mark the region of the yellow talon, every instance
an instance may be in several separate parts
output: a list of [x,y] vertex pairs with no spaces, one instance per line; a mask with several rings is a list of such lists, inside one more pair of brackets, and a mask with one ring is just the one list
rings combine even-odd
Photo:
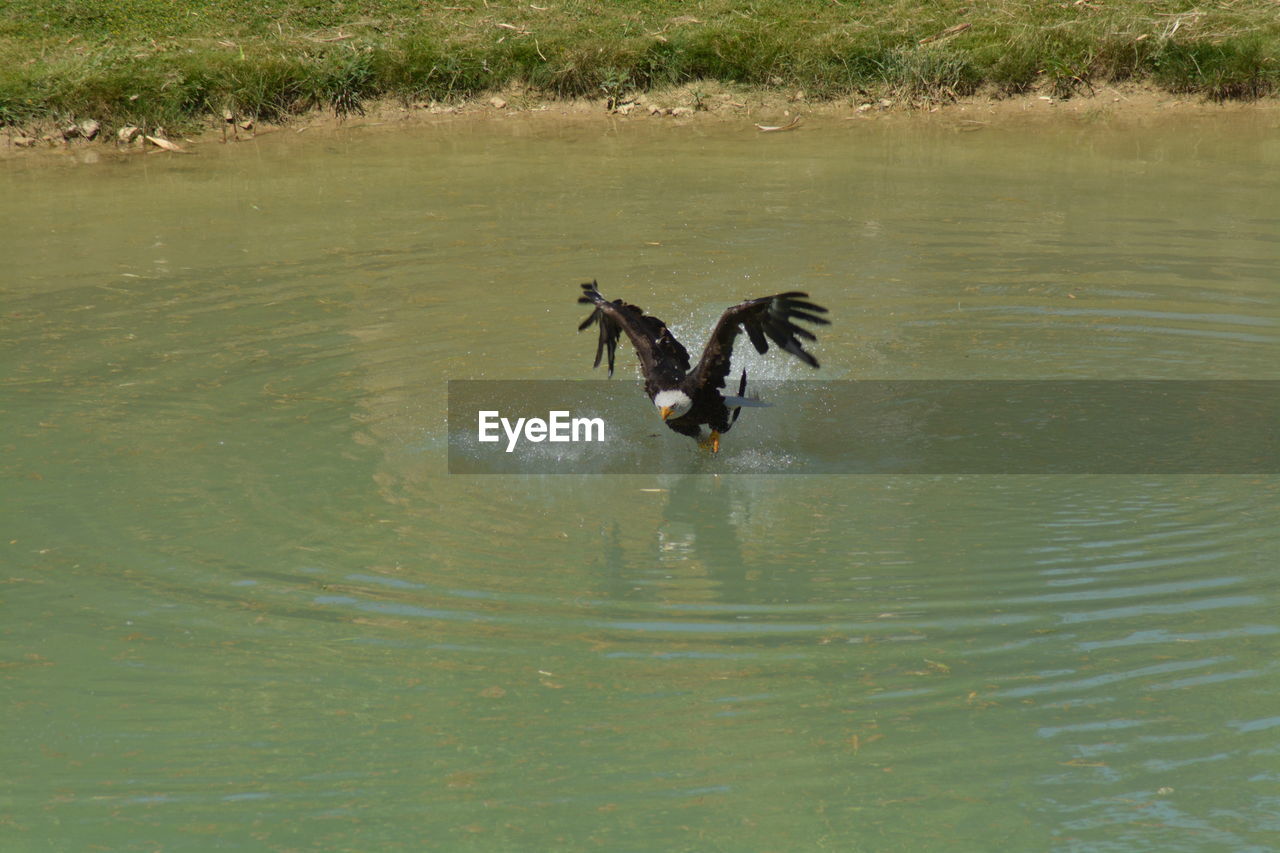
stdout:
[[708,449],[713,453],[718,453],[720,445],[720,434],[716,431],[712,430],[709,436],[705,439],[699,441],[699,446],[704,449]]

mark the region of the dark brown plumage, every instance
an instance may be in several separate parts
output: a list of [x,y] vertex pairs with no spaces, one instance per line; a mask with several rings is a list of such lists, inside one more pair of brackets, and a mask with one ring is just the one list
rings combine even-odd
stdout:
[[759,353],[767,353],[770,341],[815,369],[819,363],[803,346],[800,340],[814,341],[817,337],[795,321],[824,325],[830,322],[821,316],[827,309],[807,301],[807,293],[793,291],[745,301],[726,310],[717,322],[696,366],[691,367],[688,353],[661,320],[622,300],[605,300],[594,281],[582,285],[583,294],[578,301],[595,307],[579,327],[579,332],[597,324],[599,333],[594,365],[598,367],[606,354],[609,376],[613,374],[617,344],[623,333],[628,337],[640,360],[647,395],[654,401],[668,427],[681,434],[699,439],[704,425],[710,429],[709,445],[718,450],[719,435],[728,431],[740,410],[747,375],[743,372],[737,399],[728,401],[722,393],[729,370],[734,342],[743,330]]

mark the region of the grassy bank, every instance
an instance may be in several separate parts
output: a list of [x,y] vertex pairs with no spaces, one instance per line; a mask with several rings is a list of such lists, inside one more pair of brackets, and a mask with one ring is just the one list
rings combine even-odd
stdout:
[[187,0],[0,0],[0,125],[16,126],[88,118],[113,126],[189,126],[226,110],[274,122],[317,106],[351,113],[371,98],[392,97],[407,103],[465,98],[519,83],[550,97],[619,97],[629,93],[705,79],[752,87],[804,89],[809,97],[890,97],[920,100],[949,99],[983,90],[1009,95],[1039,88],[1062,97],[1085,93],[1098,83],[1138,80],[1178,93],[1197,93],[1212,99],[1254,98],[1280,91],[1280,4],[1273,0],[1217,0],[1199,4],[1166,0],[948,0],[926,3],[901,0],[597,0],[443,0]]

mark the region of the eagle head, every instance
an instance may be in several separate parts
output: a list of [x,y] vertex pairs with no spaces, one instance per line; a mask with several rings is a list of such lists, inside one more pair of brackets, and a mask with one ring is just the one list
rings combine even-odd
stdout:
[[687,413],[692,408],[693,402],[689,396],[680,390],[673,389],[661,391],[653,397],[653,401],[664,421],[681,417]]

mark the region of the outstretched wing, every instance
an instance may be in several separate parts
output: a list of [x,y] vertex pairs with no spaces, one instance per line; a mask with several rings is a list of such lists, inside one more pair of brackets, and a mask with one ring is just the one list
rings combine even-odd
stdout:
[[744,330],[759,353],[767,353],[770,339],[783,350],[796,356],[811,367],[819,367],[816,358],[804,349],[799,338],[814,341],[817,336],[794,322],[799,321],[828,326],[829,320],[817,315],[827,313],[827,309],[807,301],[808,293],[793,291],[743,302],[728,309],[721,316],[704,350],[696,370],[698,386],[722,388],[729,371],[733,345],[738,333]]
[[613,376],[617,343],[621,333],[625,333],[636,351],[646,380],[660,378],[677,381],[688,372],[690,365],[688,354],[660,319],[646,314],[638,307],[619,300],[608,301],[597,291],[597,282],[581,284],[584,293],[577,302],[596,306],[593,311],[578,327],[580,332],[593,324],[599,325],[599,336],[593,368],[600,365],[603,354],[607,353],[608,373]]

